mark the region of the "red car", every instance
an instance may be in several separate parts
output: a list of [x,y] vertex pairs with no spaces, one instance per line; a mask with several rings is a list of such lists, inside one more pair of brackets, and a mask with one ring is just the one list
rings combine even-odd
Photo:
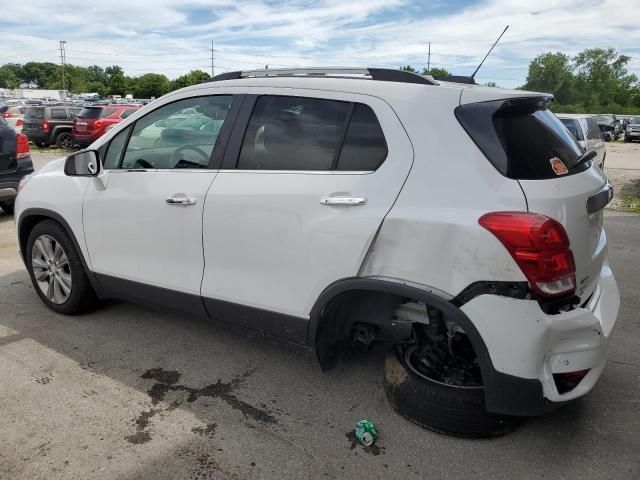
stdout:
[[107,128],[120,122],[136,111],[141,107],[137,105],[106,105],[102,106],[92,106],[83,108],[73,121],[72,137],[74,145],[87,146],[104,134]]

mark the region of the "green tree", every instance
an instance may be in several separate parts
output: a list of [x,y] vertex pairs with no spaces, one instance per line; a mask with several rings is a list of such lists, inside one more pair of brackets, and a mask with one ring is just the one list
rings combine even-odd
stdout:
[[61,86],[61,68],[60,66],[50,62],[27,62],[23,68],[23,76],[22,80],[26,82],[34,82],[41,88],[49,89],[60,88]]
[[410,72],[415,73],[417,72],[412,66],[408,65],[405,65],[407,66],[402,66],[401,65],[400,70]]
[[485,83],[486,86],[495,88],[499,88],[499,87],[496,82],[492,81]]
[[133,89],[133,93],[136,98],[144,98],[159,97],[169,92],[170,88],[169,81],[165,75],[152,73],[147,73],[135,79],[135,84]]
[[553,53],[550,52],[537,56],[530,64],[526,83],[522,89],[553,93],[558,103],[572,103],[575,99],[575,85],[570,58],[564,54],[559,52]]
[[579,86],[580,97],[581,103],[588,105],[606,105],[617,104],[622,106],[631,104],[632,98],[632,87],[637,84],[638,79],[635,75],[629,74],[626,67],[631,57],[618,54],[616,50],[612,48],[605,49],[594,48],[585,50],[577,55],[574,60],[576,72],[576,80]]
[[125,77],[122,73],[118,73],[111,76],[107,88],[107,95],[117,95],[124,96],[127,91],[127,82]]
[[19,86],[19,79],[12,70],[4,66],[0,68],[0,88],[14,89]]
[[201,70],[193,70],[189,72],[189,73],[179,77],[172,81],[170,85],[170,90],[175,90],[189,86],[199,84],[204,82],[210,78],[210,75],[205,72]]
[[425,68],[422,73],[424,75],[431,75],[434,77],[439,77],[443,78],[444,77],[451,76],[451,73],[444,68],[440,68],[436,67],[429,70]]

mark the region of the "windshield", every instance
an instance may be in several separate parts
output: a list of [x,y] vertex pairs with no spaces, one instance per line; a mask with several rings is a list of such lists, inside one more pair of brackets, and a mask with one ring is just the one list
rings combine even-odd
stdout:
[[636,125],[640,124],[640,117],[634,117],[630,119],[629,124],[633,124]]

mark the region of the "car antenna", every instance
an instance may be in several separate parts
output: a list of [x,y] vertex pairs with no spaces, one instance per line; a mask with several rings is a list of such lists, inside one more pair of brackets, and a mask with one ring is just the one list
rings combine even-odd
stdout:
[[500,40],[505,33],[509,27],[509,25],[508,24],[495,42],[485,56],[481,62],[471,76],[471,80],[474,81],[474,78],[477,73],[494,48]]

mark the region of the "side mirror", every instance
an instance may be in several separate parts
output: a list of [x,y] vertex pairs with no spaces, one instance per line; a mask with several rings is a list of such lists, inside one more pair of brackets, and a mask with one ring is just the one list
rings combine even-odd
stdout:
[[73,153],[67,157],[64,170],[66,175],[71,176],[97,176],[100,170],[100,161],[97,152],[93,150],[85,150]]

